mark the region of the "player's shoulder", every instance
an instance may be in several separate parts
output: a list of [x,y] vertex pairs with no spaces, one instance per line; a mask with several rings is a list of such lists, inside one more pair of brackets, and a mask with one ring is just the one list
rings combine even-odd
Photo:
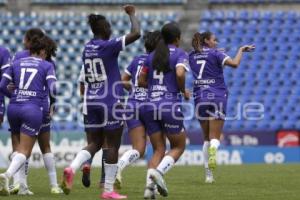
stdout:
[[[174,50],[175,51],[178,53],[185,53],[187,52],[183,49],[179,47],[175,47]],[[171,49],[172,51],[172,48]]]
[[188,51],[188,56],[191,58],[193,58],[193,56],[199,54],[199,52],[194,50],[193,50],[189,52]]
[[9,52],[9,49],[1,45],[0,46],[0,50],[1,54],[4,53],[8,54],[7,53],[9,54],[10,50]]
[[51,59],[45,60],[48,62],[52,64],[55,69],[56,67],[56,65],[54,60],[50,58]]
[[23,58],[31,56],[30,55],[30,54],[29,50],[24,50],[16,52],[13,58],[13,60],[17,60]]
[[144,61],[148,58],[149,54],[142,54],[135,56],[133,60],[136,62],[143,61]]
[[121,37],[115,37],[111,38],[108,40],[106,41],[111,42],[119,42],[123,40],[124,36],[119,36]]
[[177,56],[188,56],[188,53],[183,49],[179,47],[176,47],[175,50]]
[[222,54],[225,53],[220,50],[221,49],[213,48],[207,48],[207,52],[210,54],[216,55],[218,54]]
[[40,64],[39,62],[40,66],[43,66],[41,67],[45,69],[54,68],[54,64],[51,62],[46,60],[42,60],[41,58]]
[[99,46],[99,41],[95,39],[93,39],[89,40],[89,41],[85,43],[85,46],[84,44],[85,49],[91,49],[89,48],[94,49]]

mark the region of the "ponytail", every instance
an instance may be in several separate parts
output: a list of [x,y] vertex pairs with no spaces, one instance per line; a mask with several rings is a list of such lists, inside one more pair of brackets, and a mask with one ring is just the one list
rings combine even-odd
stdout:
[[209,31],[207,31],[200,33],[198,32],[194,34],[192,41],[192,46],[196,52],[201,52],[203,47],[207,45],[205,42],[205,39],[209,40],[210,38],[213,34]]
[[46,36],[40,37],[36,36],[35,35],[32,39],[30,47],[30,54],[35,54],[35,53],[39,54],[42,49],[46,50],[47,46],[48,45]]
[[169,48],[164,39],[160,39],[160,40],[155,50],[154,56],[153,58],[153,62],[152,64],[153,68],[159,72],[165,72],[163,73],[170,71],[170,65],[169,61],[170,53]]
[[154,51],[157,45],[161,39],[162,38],[161,33],[160,31],[156,31],[152,32],[149,32],[145,33],[143,40],[144,38],[144,45],[147,52],[150,53]]
[[192,41],[192,46],[196,52],[201,52],[203,45],[202,47],[201,40],[201,34],[198,32],[194,34]]
[[166,24],[162,27],[161,32],[162,39],[161,39],[156,47],[153,59],[153,61],[152,65],[154,69],[160,72],[164,72],[165,73],[171,70],[170,65],[170,60],[169,62],[170,56],[170,51],[168,45],[173,43],[177,41],[176,40],[180,39],[181,33],[177,23],[172,22],[167,24]]

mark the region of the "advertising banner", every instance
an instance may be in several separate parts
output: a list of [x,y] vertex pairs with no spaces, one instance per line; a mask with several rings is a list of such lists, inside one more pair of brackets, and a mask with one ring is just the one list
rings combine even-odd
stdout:
[[[225,165],[235,165],[261,163],[270,164],[295,163],[300,163],[300,147],[286,147],[282,148],[275,146],[258,146],[254,147],[236,146],[222,146],[219,150],[217,156],[218,164]],[[86,144],[85,139],[77,140],[70,140],[66,138],[57,143],[52,143],[52,150],[55,156],[57,167],[63,167],[70,164],[76,155]],[[183,155],[177,163],[177,165],[203,165],[204,161],[202,146],[198,145],[188,145]],[[0,168],[5,168],[8,166],[11,153],[11,149],[10,140],[6,144],[0,141]],[[30,166],[35,167],[44,167],[43,160],[39,147],[35,144],[30,160]],[[141,165],[146,166],[146,162],[152,156],[152,147],[148,143],[146,155],[144,159],[140,159],[137,165]],[[100,166],[102,154],[100,150],[94,157],[93,166]],[[127,150],[133,148],[129,145],[122,145],[119,152],[120,156]]]

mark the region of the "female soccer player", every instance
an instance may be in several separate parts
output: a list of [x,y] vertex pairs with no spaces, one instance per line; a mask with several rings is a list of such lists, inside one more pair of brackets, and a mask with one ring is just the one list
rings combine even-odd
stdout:
[[[139,74],[143,66],[145,61],[148,56],[156,47],[161,37],[160,31],[156,31],[152,32],[148,32],[144,37],[144,45],[147,53],[135,57],[134,59],[125,71],[122,77],[122,81],[124,82],[124,87],[130,92],[127,105],[128,109],[134,112],[128,112],[127,115],[126,121],[133,148],[132,150],[129,150],[123,154],[118,163],[118,172],[116,182],[119,187],[117,188],[121,188],[121,174],[124,168],[137,160],[144,155],[146,144],[146,135],[143,116],[145,115],[145,107],[142,103],[147,101],[148,93],[147,89],[142,87],[138,87],[138,80]],[[129,84],[131,80],[132,84]]]
[[84,113],[86,113],[85,122],[85,127],[88,133],[93,139],[91,143],[78,153],[76,157],[69,167],[65,168],[64,173],[62,187],[66,195],[69,194],[72,187],[74,174],[78,168],[85,162],[94,156],[95,153],[102,147],[104,136],[108,145],[106,162],[104,165],[105,177],[104,191],[101,196],[104,199],[123,199],[127,197],[114,192],[113,184],[114,184],[117,172],[118,151],[120,144],[121,137],[123,129],[123,120],[118,116],[120,108],[120,100],[123,93],[123,87],[121,84],[121,77],[118,66],[118,57],[120,52],[128,45],[140,38],[140,28],[139,23],[135,15],[135,6],[128,5],[124,7],[125,12],[129,15],[132,26],[130,33],[120,38],[110,39],[112,33],[110,24],[104,16],[92,14],[89,17],[89,23],[94,36],[85,46],[82,58],[83,58],[85,79],[87,86],[84,97]]
[[[0,46],[0,81],[2,76],[2,75],[4,72],[9,66],[10,59],[10,55],[9,50],[2,46]],[[4,96],[2,95],[0,95],[0,127],[1,127],[3,120],[5,112],[5,107]]]
[[[93,157],[90,158],[90,159],[85,162],[82,166],[82,183],[85,187],[89,188],[91,183],[90,178],[90,174]],[[107,151],[105,138],[104,137],[104,142],[102,146],[102,162],[101,173],[99,183],[99,187],[102,188],[104,187],[105,178],[104,165],[107,155]],[[78,78],[79,83],[80,95],[82,99],[84,97],[85,91],[87,88],[87,83],[85,82],[84,65],[83,65],[81,69],[79,79]],[[93,142],[93,133],[89,133],[88,129],[85,129],[86,136],[88,145]],[[87,113],[85,111],[83,114],[83,118],[85,122]]]
[[[153,105],[147,105],[147,110],[145,118],[148,120],[145,123],[147,132],[150,137],[150,140],[153,147],[153,156],[148,164],[147,180],[145,194],[144,193],[145,198],[153,198],[154,186],[157,185],[158,192],[163,196],[168,196],[168,191],[163,176],[169,171],[180,157],[184,151],[186,142],[186,135],[183,123],[183,116],[181,110],[181,92],[186,99],[189,99],[190,94],[185,88],[185,72],[188,71],[188,54],[179,48],[181,32],[176,23],[168,23],[162,27],[161,32],[162,37],[154,52],[149,55],[144,66],[139,78],[139,85],[144,86],[148,85],[150,103]],[[166,149],[164,133],[170,142],[171,148],[165,155],[165,149]]]
[[[45,166],[48,172],[50,182],[51,192],[53,194],[59,194],[63,193],[59,186],[57,182],[57,175],[55,165],[55,159],[50,146],[50,127],[51,117],[52,113],[50,108],[51,108],[55,101],[54,97],[49,93],[45,93],[46,95],[43,101],[43,124],[40,130],[40,134],[38,136],[38,142],[42,153]],[[27,185],[28,163],[28,159],[26,162],[16,174],[14,177],[14,182],[10,189],[10,194],[31,195],[34,194],[28,189]],[[24,39],[24,44],[25,50],[16,53],[13,60],[20,60],[18,59],[29,57],[30,55],[29,49],[33,38],[37,37],[40,38],[45,36],[42,30],[38,28],[30,28],[26,33]],[[51,38],[47,38],[50,43],[46,50],[47,56],[46,60],[52,63],[55,69],[55,64],[51,58],[56,56],[57,45]],[[16,152],[17,147],[19,143],[19,134],[12,133],[12,140],[13,152],[12,156],[14,156]],[[50,99],[50,106],[49,103],[49,97]]]
[[216,167],[216,155],[220,142],[220,137],[224,123],[226,112],[228,94],[223,75],[223,67],[227,65],[236,69],[240,64],[243,52],[248,52],[254,50],[254,45],[247,45],[240,47],[234,59],[231,59],[229,56],[217,49],[217,40],[215,35],[210,32],[205,32],[203,33],[195,33],[192,42],[193,49],[195,50],[190,53],[189,58],[190,65],[195,79],[194,84],[194,91],[196,111],[196,115],[204,133],[204,141],[203,148],[205,172],[206,175],[205,182],[210,183],[214,182],[213,171]]
[[[30,57],[28,57],[14,61],[10,67],[4,72],[0,85],[0,91],[7,96],[11,96],[7,114],[9,123],[11,128],[11,132],[20,134],[20,143],[18,146],[18,151],[12,159],[12,161],[6,172],[0,175],[0,195],[10,195],[8,186],[9,180],[14,175],[30,156],[33,147],[42,124],[43,119],[42,106],[44,97],[49,91],[44,88],[49,88],[54,95],[55,93],[55,86],[53,86],[56,80],[54,68],[53,64],[45,60],[47,56],[46,49],[52,44],[48,37],[44,37],[40,38],[34,37],[30,46]],[[6,91],[7,85],[12,81],[16,87],[14,92],[12,94]]]

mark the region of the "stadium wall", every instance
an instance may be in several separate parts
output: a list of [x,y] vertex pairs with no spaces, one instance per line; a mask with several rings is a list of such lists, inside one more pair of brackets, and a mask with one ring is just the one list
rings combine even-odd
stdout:
[[217,10],[228,10],[226,9],[233,10],[252,10],[263,11],[267,10],[274,11],[280,10],[285,11],[290,11],[292,10],[299,11],[300,7],[299,3],[264,3],[260,4],[256,3],[243,3],[237,4],[229,3],[231,4],[226,3],[228,4],[210,4],[208,5],[208,9],[212,10],[216,9]]
[[[219,165],[231,165],[254,164],[275,164],[298,163],[300,162],[300,147],[291,147],[281,148],[274,146],[245,147],[246,146],[229,147],[221,146],[221,147],[217,155],[217,161]],[[71,163],[79,151],[85,144],[85,140],[83,139],[75,141],[70,141],[65,138],[58,144],[52,144],[52,151],[55,155],[57,167],[64,167]],[[202,146],[198,145],[189,145],[176,165],[192,166],[196,166],[205,164],[202,150]],[[10,161],[11,151],[10,145],[5,145],[0,141],[0,147],[1,151],[0,156],[0,168],[7,168]],[[40,168],[44,166],[42,154],[40,152],[38,145],[35,145],[30,158],[30,167]],[[136,162],[135,165],[146,166],[147,162],[152,156],[152,147],[148,143],[145,157]],[[94,156],[93,165],[97,167],[101,166],[101,162],[102,152],[100,151]],[[132,148],[130,145],[122,145],[119,151],[120,156],[128,150]]]
[[[223,165],[262,164],[275,164],[296,163],[300,163],[300,155],[299,140],[300,132],[294,132],[288,131],[289,134],[298,134],[298,137],[291,137],[291,135],[277,138],[278,134],[263,132],[265,133],[225,133],[223,134],[221,147],[218,153],[218,164]],[[51,148],[56,158],[57,167],[63,167],[69,164],[75,157],[78,152],[87,144],[83,132],[72,133],[62,132],[60,133],[53,133],[52,136]],[[187,147],[183,155],[178,162],[177,165],[203,165],[202,138],[200,133],[193,132],[195,133],[188,133]],[[10,160],[11,152],[11,140],[8,134],[1,134],[0,141],[0,168],[6,168]],[[37,143],[34,147],[30,161],[30,166],[38,168],[43,167],[43,158]],[[152,148],[150,143],[148,141],[145,157],[139,160],[135,165],[145,166],[152,155]],[[121,147],[119,151],[120,156],[126,151],[132,148],[129,142],[129,136],[125,133],[123,137],[124,144]],[[97,167],[101,166],[101,159],[102,153],[100,150],[94,158],[94,165]],[[281,140],[286,143],[283,148],[279,146]]]

